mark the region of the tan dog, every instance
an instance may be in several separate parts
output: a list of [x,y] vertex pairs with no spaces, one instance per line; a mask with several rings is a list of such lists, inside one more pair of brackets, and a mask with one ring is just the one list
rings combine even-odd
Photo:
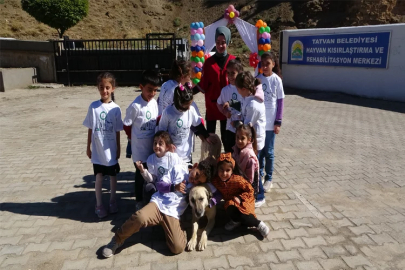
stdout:
[[[192,225],[193,223],[192,233],[191,237],[187,245],[187,249],[191,251],[195,249],[201,251],[205,249],[207,245],[207,237],[214,226],[215,222],[216,206],[211,207],[210,209],[209,204],[210,200],[213,196],[210,188],[208,184],[204,184],[193,187],[190,191],[189,196],[189,202],[192,209]],[[197,235],[200,236],[200,240],[197,246]],[[203,217],[207,219],[206,225],[201,223],[205,223]],[[199,227],[202,225],[202,228]]]
[[215,137],[215,141],[213,144],[209,144],[209,143],[203,140],[201,144],[201,152],[200,161],[207,159],[208,157],[212,157],[216,161],[219,157],[221,153],[221,149],[222,145],[221,140],[218,135],[211,133],[209,134],[212,135]]

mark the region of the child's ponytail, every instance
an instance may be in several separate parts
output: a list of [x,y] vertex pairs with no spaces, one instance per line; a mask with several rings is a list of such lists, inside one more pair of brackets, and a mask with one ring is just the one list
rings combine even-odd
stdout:
[[247,137],[251,139],[252,146],[255,153],[257,156],[257,135],[255,129],[252,125],[251,123],[249,124],[243,124],[239,125],[236,129],[236,132],[241,131],[239,132],[244,132],[244,133]]
[[179,84],[180,85],[176,87],[174,93],[173,102],[176,109],[180,111],[184,111],[184,109],[182,105],[189,102],[193,100],[193,92],[191,88],[191,85],[187,84],[183,85]]
[[256,94],[256,86],[257,86],[262,83],[261,82],[260,79],[256,78],[254,78],[250,71],[243,71],[237,75],[235,82],[236,87],[239,88],[244,88],[248,89],[251,94],[254,95]]

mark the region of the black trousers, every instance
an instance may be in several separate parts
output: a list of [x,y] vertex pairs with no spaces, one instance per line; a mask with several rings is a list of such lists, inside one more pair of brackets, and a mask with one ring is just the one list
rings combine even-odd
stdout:
[[240,222],[244,225],[248,227],[258,227],[258,226],[260,222],[255,216],[251,214],[247,215],[241,213],[236,206],[230,205],[226,210],[227,215],[231,218],[232,221],[236,222]]
[[[216,132],[216,128],[217,120],[206,120],[206,128],[209,134],[210,133],[214,133]],[[224,140],[226,136],[225,131],[226,133],[226,124],[227,120],[220,120],[220,130],[221,140],[224,147],[225,147]]]
[[[137,202],[142,202],[143,200],[143,196],[144,182],[145,182],[143,177],[140,172],[136,167],[134,163],[134,165],[136,169],[135,176],[135,198]],[[147,164],[145,163],[143,163],[144,168],[147,169]]]
[[225,132],[225,137],[223,141],[224,147],[225,152],[233,152],[232,148],[235,144],[236,138],[236,134],[234,132],[227,130]]

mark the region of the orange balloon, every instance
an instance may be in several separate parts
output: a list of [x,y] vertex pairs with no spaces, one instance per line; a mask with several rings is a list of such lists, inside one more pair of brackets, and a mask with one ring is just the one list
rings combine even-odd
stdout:
[[197,74],[196,72],[196,77],[197,79],[201,79],[202,74],[203,73],[199,72]]
[[267,27],[267,23],[265,22],[263,22],[263,27]]
[[262,27],[263,25],[263,21],[262,20],[258,20],[255,26],[258,28]]
[[268,51],[269,51],[271,47],[270,48],[270,44],[266,44],[264,45],[263,46],[263,51],[267,52]]
[[259,73],[263,73],[261,67],[258,71]]
[[193,51],[192,54],[193,57],[196,57],[197,56],[197,52]]
[[198,58],[199,56],[200,58],[204,56],[204,52],[203,51],[199,51],[197,54]]
[[271,45],[269,43],[269,52],[271,49]]
[[258,50],[261,51],[263,50],[263,45],[261,44],[259,45],[258,46]]

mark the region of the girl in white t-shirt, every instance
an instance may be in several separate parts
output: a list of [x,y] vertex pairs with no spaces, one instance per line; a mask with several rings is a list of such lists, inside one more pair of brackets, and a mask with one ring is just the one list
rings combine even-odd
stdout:
[[185,84],[190,81],[191,71],[192,67],[191,62],[183,60],[175,60],[172,65],[170,73],[170,80],[167,81],[162,85],[158,100],[158,107],[159,115],[161,115],[164,110],[170,105],[173,104],[174,91],[176,87],[180,84],[184,85]]
[[175,153],[170,152],[172,147],[173,143],[168,132],[164,131],[159,131],[154,135],[153,148],[154,154],[150,155],[147,160],[147,168],[144,167],[141,161],[136,162],[136,166],[138,170],[139,170],[145,181],[144,185],[143,202],[146,205],[150,200],[153,194],[157,191],[155,185],[156,181],[160,181],[163,176],[167,175],[168,171],[176,165],[179,164],[184,164],[182,159]]
[[162,114],[158,126],[158,130],[168,131],[176,148],[175,152],[186,162],[191,163],[191,155],[193,147],[193,139],[190,135],[191,129],[189,128],[194,127],[197,133],[202,140],[205,140],[209,143],[215,143],[216,140],[214,136],[209,135],[202,122],[202,118],[198,114],[192,105],[193,101],[193,93],[191,88],[188,84],[184,85],[181,84],[175,88],[174,97],[174,103],[165,109]]
[[[249,71],[245,71],[238,74],[236,78],[235,83],[239,93],[244,99],[242,109],[243,124],[252,125],[256,132],[257,148],[258,156],[260,155],[260,151],[263,149],[265,140],[266,115],[265,113],[264,96],[261,83],[259,79],[253,77]],[[259,190],[256,197],[256,202],[255,206],[259,207],[265,203],[264,191],[260,180],[259,182]]]
[[123,130],[123,123],[121,117],[121,112],[120,108],[113,100],[113,93],[115,89],[116,82],[114,76],[110,73],[106,72],[99,75],[97,79],[97,83],[100,96],[100,100],[94,101],[90,106],[86,118],[82,124],[88,128],[87,155],[93,164],[94,174],[96,178],[95,185],[96,203],[95,212],[99,218],[103,218],[107,216],[107,212],[102,203],[102,182],[105,175],[110,175],[110,196],[109,213],[116,213],[118,210],[116,200],[116,190],[117,182],[116,175],[119,171],[119,167],[118,160],[120,156],[120,131]]
[[264,93],[266,113],[266,134],[265,145],[259,156],[260,170],[261,179],[264,176],[263,169],[264,169],[266,173],[263,187],[265,192],[269,191],[272,186],[272,177],[274,165],[274,151],[275,137],[280,131],[282,119],[285,95],[284,95],[282,79],[280,77],[281,74],[277,57],[273,52],[268,53],[266,52],[261,57],[261,63],[263,74],[260,74],[257,78],[261,79]]
[[235,80],[238,74],[243,71],[243,67],[238,59],[233,59],[228,62],[227,69],[227,76],[229,84],[223,88],[222,87],[221,93],[217,101],[217,106],[220,112],[224,114],[227,118],[227,122],[225,135],[226,135],[223,139],[224,148],[225,152],[233,152],[232,148],[235,144],[236,135],[235,134],[236,131],[232,124],[232,122],[242,119],[241,110],[243,102],[243,98],[238,92],[237,88],[235,86]]

